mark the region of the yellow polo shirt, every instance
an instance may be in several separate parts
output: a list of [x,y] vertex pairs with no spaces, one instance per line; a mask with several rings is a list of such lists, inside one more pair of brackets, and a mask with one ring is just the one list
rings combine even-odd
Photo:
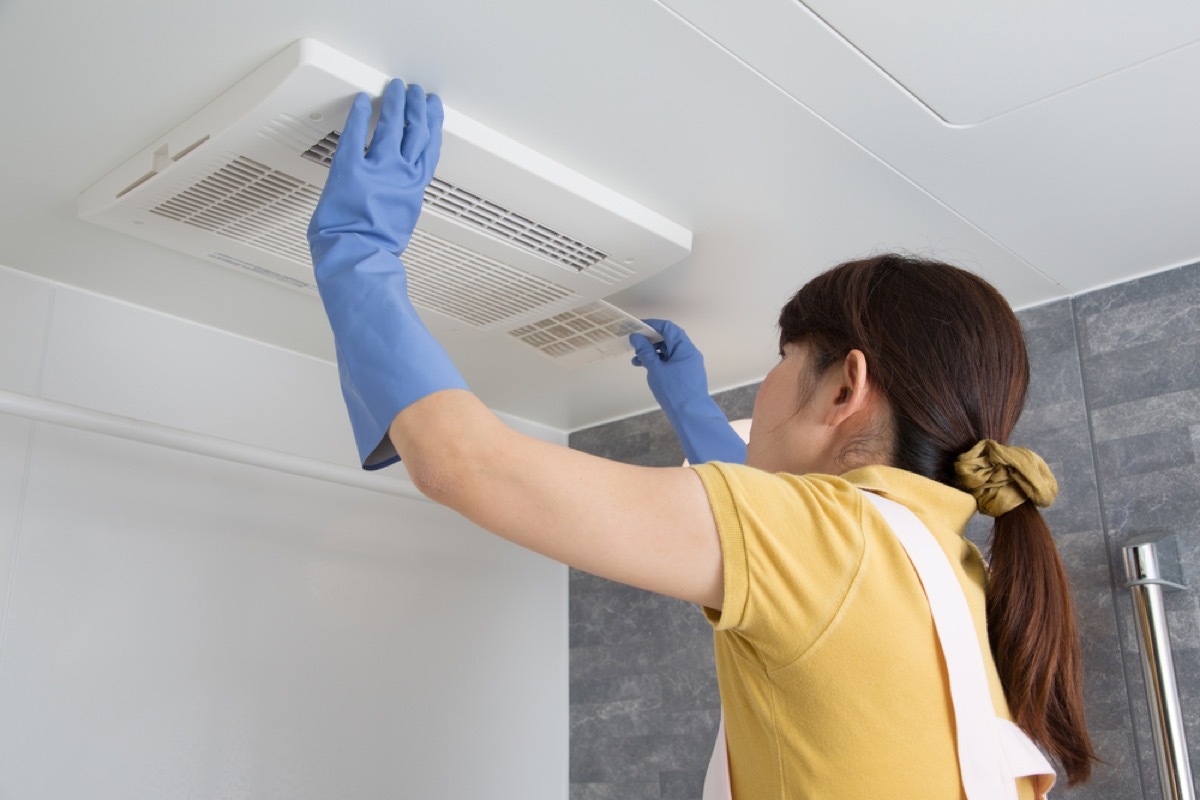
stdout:
[[[947,679],[926,597],[904,549],[860,489],[876,492],[909,507],[937,538],[964,590],[974,621],[997,715],[1011,720],[990,651],[985,623],[985,565],[977,548],[962,536],[976,505],[969,494],[899,469],[874,465],[839,476],[772,474],[740,465],[713,463],[694,467],[705,487],[717,523],[724,562],[724,609],[705,611],[715,630],[715,656],[726,724],[734,800],[796,800],[800,798],[882,800],[956,800],[963,797],[957,763],[954,720]],[[1018,788],[1022,800],[1034,797],[1032,782],[1022,778]]]

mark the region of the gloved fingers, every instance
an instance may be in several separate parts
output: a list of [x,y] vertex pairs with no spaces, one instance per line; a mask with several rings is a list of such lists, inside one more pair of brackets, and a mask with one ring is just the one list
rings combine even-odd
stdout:
[[440,152],[442,144],[442,131],[444,119],[444,108],[440,97],[434,93],[426,96],[427,127],[429,134],[429,144],[425,147],[423,169],[423,174],[428,177],[432,177],[440,157]]
[[662,334],[664,326],[671,325],[670,321],[661,319],[650,318],[640,320],[659,333]]
[[641,334],[634,333],[629,336],[629,342],[634,347],[635,353],[632,363],[635,366],[644,366],[648,367],[652,363],[657,363],[662,360],[658,349],[655,343],[651,342],[647,337]]
[[670,361],[679,356],[686,356],[696,351],[685,331],[671,321],[652,318],[641,320],[660,334],[663,338],[661,351],[665,360]]
[[360,92],[355,98],[339,138],[338,144],[331,162],[331,172],[340,172],[339,165],[343,168],[349,168],[361,158],[367,143],[368,126],[372,108],[369,96]]
[[430,134],[427,116],[427,99],[423,88],[417,84],[412,84],[407,87],[404,109],[404,133],[400,146],[400,154],[407,163],[415,163],[421,156],[430,140]]
[[368,155],[373,161],[401,152],[401,141],[406,135],[405,127],[407,111],[405,84],[400,79],[392,79],[385,88],[379,117]]

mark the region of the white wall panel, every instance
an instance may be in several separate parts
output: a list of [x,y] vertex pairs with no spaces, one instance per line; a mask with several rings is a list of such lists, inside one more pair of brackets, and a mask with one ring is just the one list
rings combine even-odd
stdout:
[[53,284],[18,271],[0,267],[0,389],[36,395],[39,370],[54,291]]
[[566,789],[566,581],[564,568],[490,537],[438,507],[48,426],[39,426],[25,511],[21,566],[13,588],[8,638],[0,665],[0,797],[47,798],[279,797],[562,798]]
[[9,582],[17,552],[21,503],[25,484],[24,473],[32,424],[24,420],[0,415],[0,659],[2,659]]
[[[22,272],[0,267],[0,389],[36,395],[45,335],[52,307],[53,285]],[[21,419],[0,415],[0,656],[2,652],[7,593],[18,541],[18,526],[31,424]]]
[[[0,798],[325,797],[565,797],[567,782],[566,569],[500,541],[436,505],[311,480],[0,415],[0,598],[7,598],[0,649]],[[354,464],[353,446],[333,364],[0,268],[0,387],[335,462]],[[564,433],[512,418],[508,422],[534,436],[562,441]]]
[[56,312],[49,339],[42,394],[49,398],[274,449],[357,466],[353,443],[333,364],[177,318],[78,290],[61,287],[56,300]]

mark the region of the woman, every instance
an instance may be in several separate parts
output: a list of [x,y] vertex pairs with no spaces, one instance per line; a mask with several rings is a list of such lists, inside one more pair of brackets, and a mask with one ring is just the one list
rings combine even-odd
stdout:
[[[498,535],[592,574],[700,604],[714,626],[734,797],[960,797],[970,793],[963,731],[985,722],[960,717],[946,647],[963,639],[981,668],[986,717],[1011,718],[1063,765],[1072,784],[1087,778],[1093,755],[1083,722],[1078,646],[1062,564],[1035,504],[1048,504],[1056,488],[1043,462],[1028,451],[1003,446],[1022,408],[1029,372],[1020,328],[1004,300],[984,281],[947,265],[886,257],[844,265],[809,282],[781,313],[781,359],[760,387],[744,464],[710,463],[687,469],[650,469],[614,463],[520,435],[501,424],[471,392],[412,308],[400,255],[411,235],[440,150],[441,104],[437,98],[393,80],[384,93],[379,122],[368,147],[369,98],[356,98],[308,233],[318,282],[335,337],[343,389],[364,467],[377,469],[402,457],[418,489]],[[701,461],[718,452],[740,460],[723,419],[713,413],[681,332],[659,325],[668,335],[661,353],[638,340],[639,356],[689,455]],[[896,500],[943,554],[971,630],[965,637],[934,632],[937,610],[877,498]],[[990,580],[978,551],[961,537],[976,507],[996,516]],[[1033,797],[1042,789],[1034,778],[1021,777],[1012,796]],[[691,383],[669,377],[687,368]]]

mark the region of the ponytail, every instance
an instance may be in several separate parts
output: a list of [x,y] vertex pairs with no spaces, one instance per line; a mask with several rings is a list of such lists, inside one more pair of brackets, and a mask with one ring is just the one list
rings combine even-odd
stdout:
[[989,583],[986,594],[986,612],[991,650],[1015,722],[1042,745],[1063,765],[1071,785],[1087,780],[1095,755],[1086,732],[1082,693],[1081,650],[1066,572],[1050,531],[1038,508],[1051,505],[1059,492],[1057,482],[1043,459],[1031,451],[985,439],[955,459],[956,485],[972,494],[981,513],[993,517]]
[[1083,705],[1081,648],[1066,573],[1050,531],[1037,507],[1027,501],[995,519],[990,550],[990,577],[986,597],[988,631],[995,662],[1015,722],[1062,764],[1071,786],[1088,780],[1095,755],[1086,730]]

